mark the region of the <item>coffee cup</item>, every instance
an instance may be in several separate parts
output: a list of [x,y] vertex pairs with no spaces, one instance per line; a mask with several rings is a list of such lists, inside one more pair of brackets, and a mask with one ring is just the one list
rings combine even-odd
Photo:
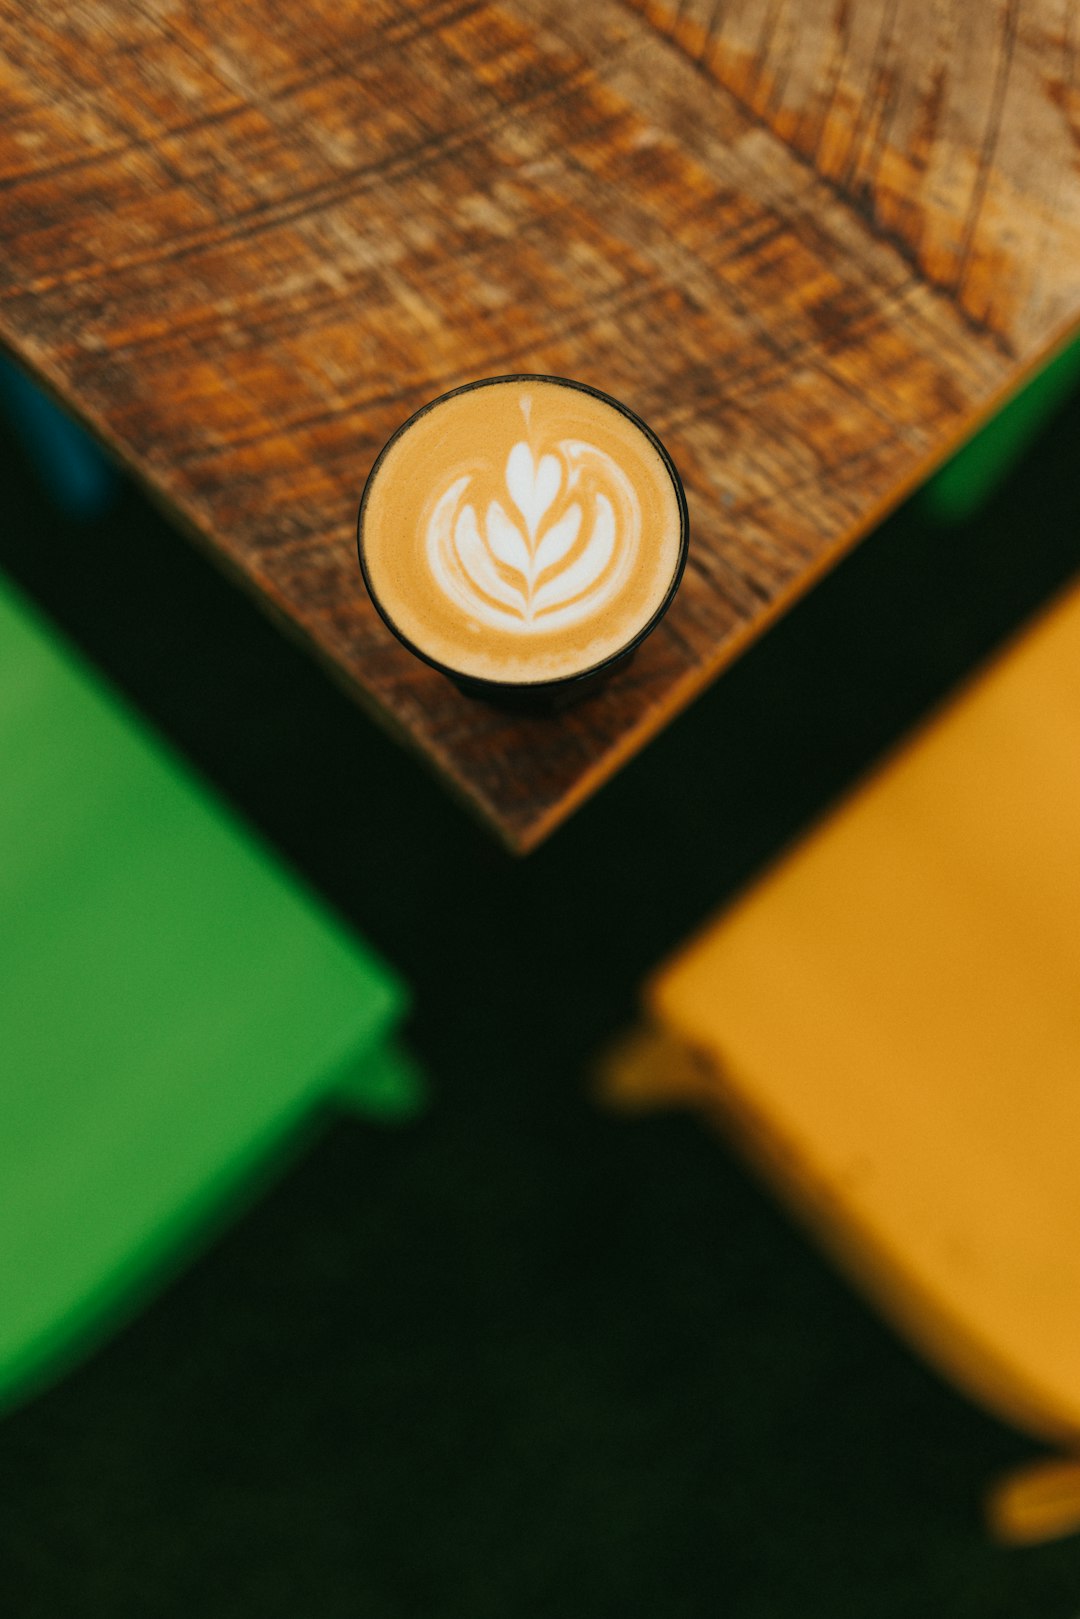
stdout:
[[359,565],[372,602],[391,631],[413,654],[451,679],[464,693],[514,708],[549,711],[586,696],[628,662],[668,609],[681,580],[688,547],[688,518],[684,489],[670,456],[653,431],[623,404],[587,384],[551,375],[509,375],[467,383],[423,406],[396,431],[377,458],[363,491],[357,522]]

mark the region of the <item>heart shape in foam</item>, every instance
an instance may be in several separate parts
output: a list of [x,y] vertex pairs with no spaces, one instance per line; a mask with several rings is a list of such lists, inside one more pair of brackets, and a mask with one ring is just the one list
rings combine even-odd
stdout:
[[[488,498],[487,508],[465,498],[478,472],[458,476],[436,503],[427,527],[426,547],[431,570],[451,600],[459,602],[473,618],[513,632],[562,628],[588,617],[615,594],[633,566],[641,534],[641,510],[632,484],[610,455],[581,440],[565,440],[537,457],[524,439],[513,446],[506,460],[504,477],[508,506],[519,513],[525,533],[497,498]],[[570,502],[561,513],[557,510],[560,493]]]
[[530,445],[520,440],[512,449],[508,457],[505,476],[507,488],[525,522],[530,542],[534,542],[539,525],[558,495],[562,476],[559,460],[553,454],[542,454],[538,462],[534,460]]

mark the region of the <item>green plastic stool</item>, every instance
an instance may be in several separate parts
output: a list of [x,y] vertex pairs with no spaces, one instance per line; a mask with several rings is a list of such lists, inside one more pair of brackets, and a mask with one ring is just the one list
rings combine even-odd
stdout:
[[944,524],[962,521],[972,516],[990,497],[1026,449],[1080,383],[1080,340],[1074,340],[1059,352],[925,484],[915,497],[931,520]]
[[22,1397],[66,1367],[177,1264],[330,1095],[382,1117],[412,1113],[422,1101],[420,1075],[388,1040],[406,1004],[401,984],[258,845],[0,580],[0,1404]]

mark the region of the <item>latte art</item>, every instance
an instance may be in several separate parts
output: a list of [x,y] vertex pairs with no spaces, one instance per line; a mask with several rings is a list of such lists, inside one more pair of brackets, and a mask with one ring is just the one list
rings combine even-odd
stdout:
[[468,613],[491,626],[521,633],[576,624],[611,600],[633,566],[641,536],[641,508],[631,481],[609,454],[582,440],[563,440],[537,456],[527,441],[521,439],[509,450],[500,490],[484,489],[476,476],[467,474],[455,480],[437,502],[427,526],[426,549],[432,572],[443,590]]
[[548,377],[508,377],[467,385],[424,408],[399,429],[377,460],[364,492],[358,523],[359,557],[369,592],[388,625],[413,651],[463,680],[503,686],[547,686],[599,669],[635,643],[663,612],[679,580],[686,547],[686,515],[681,486],[663,447],[625,407],[582,385]]

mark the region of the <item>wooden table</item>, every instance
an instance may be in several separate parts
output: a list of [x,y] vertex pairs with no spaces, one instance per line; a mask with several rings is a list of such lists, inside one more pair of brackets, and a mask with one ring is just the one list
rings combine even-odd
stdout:
[[[1071,0],[529,0],[392,0],[343,6],[335,0],[98,0],[41,8],[0,0],[0,339],[96,432],[375,716],[394,728],[519,851],[537,844],[843,553],[1080,321],[1080,16]],[[466,698],[392,642],[360,589],[352,532],[359,491],[380,444],[419,403],[467,379],[518,369],[581,377],[626,399],[666,440],[687,482],[694,538],[685,583],[664,625],[607,691],[558,719],[512,718]]]

